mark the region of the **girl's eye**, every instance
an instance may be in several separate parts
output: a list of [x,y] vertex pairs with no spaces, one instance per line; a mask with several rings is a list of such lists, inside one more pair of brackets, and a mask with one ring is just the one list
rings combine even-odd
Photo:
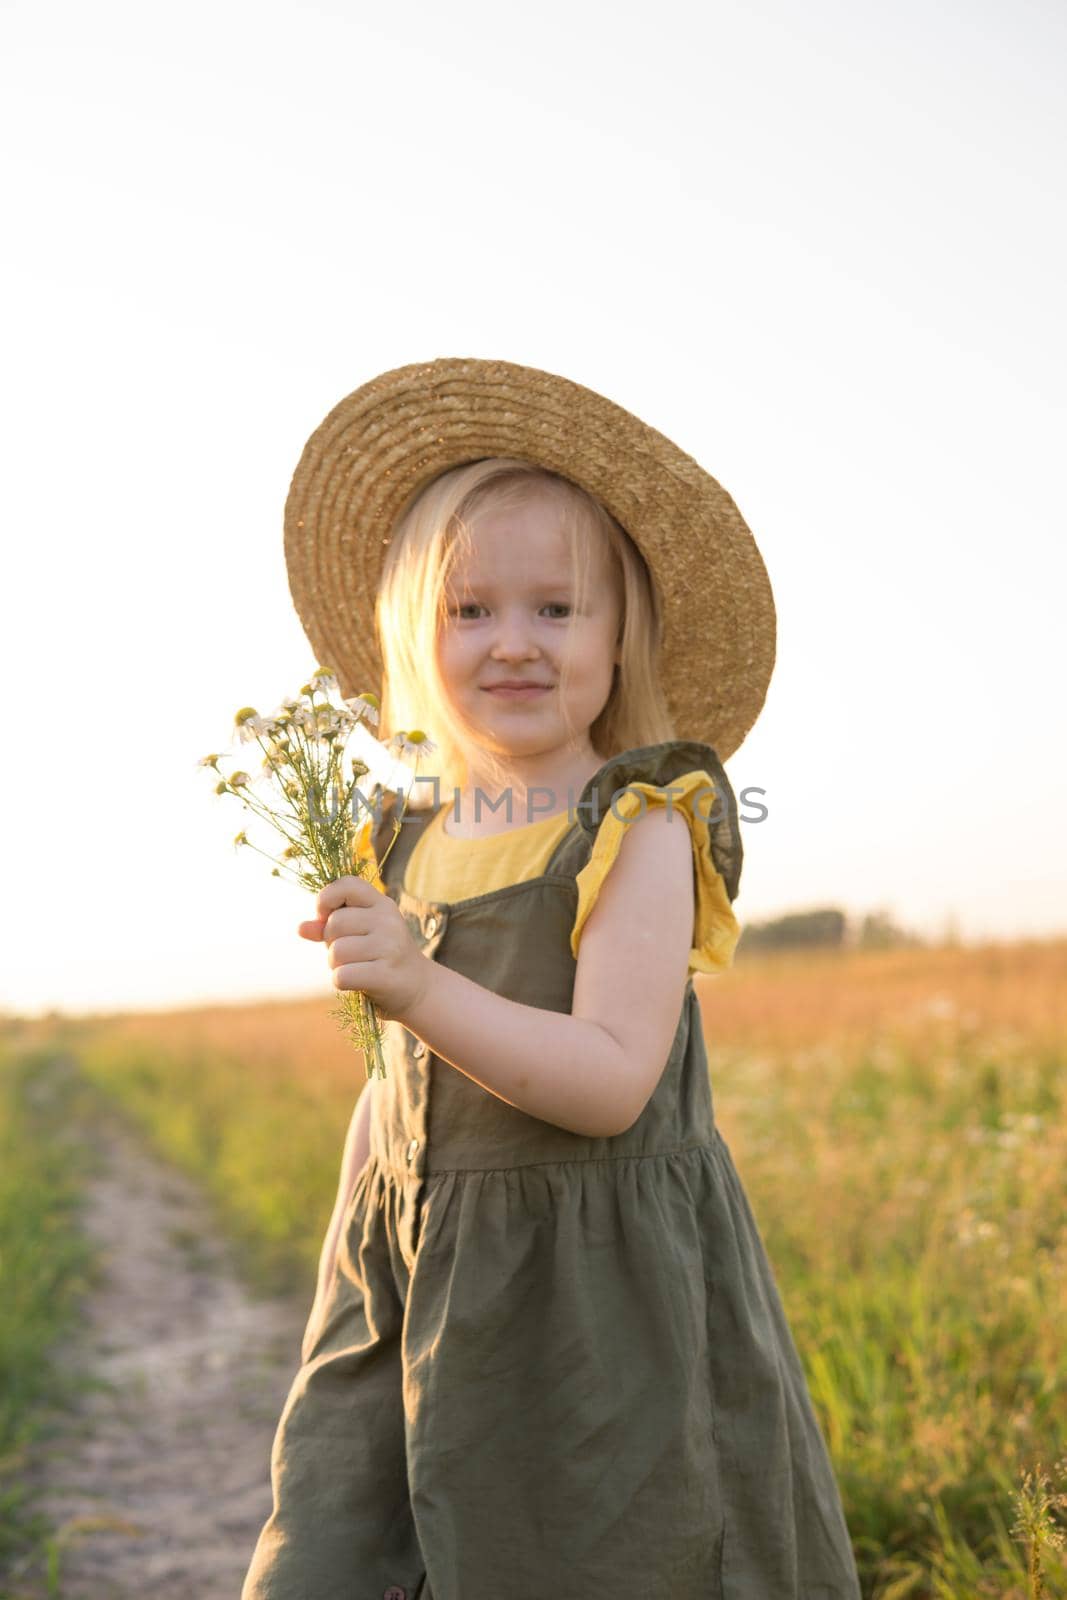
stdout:
[[[485,609],[479,602],[466,602],[453,607],[453,615],[462,620],[475,620],[468,614]],[[541,609],[549,609],[558,614],[568,614],[571,609],[570,603],[560,602],[549,602]]]

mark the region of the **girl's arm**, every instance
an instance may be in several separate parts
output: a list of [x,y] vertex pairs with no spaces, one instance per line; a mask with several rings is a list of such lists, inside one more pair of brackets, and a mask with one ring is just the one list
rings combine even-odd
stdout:
[[691,837],[687,821],[669,808],[656,809],[632,820],[582,933],[570,1015],[509,1001],[456,972],[426,958],[423,984],[399,1020],[443,1059],[491,1093],[528,1114],[587,1137],[609,1137],[627,1130],[639,1117],[658,1083],[673,1040],[687,981],[695,909]]

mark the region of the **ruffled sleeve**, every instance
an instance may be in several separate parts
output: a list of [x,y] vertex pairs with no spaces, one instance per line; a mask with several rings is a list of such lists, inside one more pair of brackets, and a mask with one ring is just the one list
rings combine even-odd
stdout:
[[[596,902],[600,887],[616,858],[630,821],[657,805],[668,805],[685,819],[690,831],[693,849],[695,903],[693,941],[689,957],[689,971],[713,974],[729,969],[742,930],[730,903],[736,895],[741,853],[734,798],[728,782],[710,747],[678,741],[651,750],[662,755],[645,777],[662,778],[664,782],[643,781],[635,769],[615,773],[625,786],[615,790],[611,802],[590,832],[594,834],[590,859],[576,875],[578,904],[571,935],[571,953],[577,958],[582,930]],[[675,774],[669,757],[702,750],[712,757],[705,765]],[[606,800],[610,790],[602,783],[599,800]]]

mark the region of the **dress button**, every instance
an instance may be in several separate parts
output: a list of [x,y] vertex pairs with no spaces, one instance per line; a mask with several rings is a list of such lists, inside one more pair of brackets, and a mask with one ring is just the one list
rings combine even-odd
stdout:
[[438,926],[438,919],[435,915],[431,915],[427,920],[426,925],[426,933],[428,937],[432,937],[436,933]]
[[417,1039],[414,1043],[412,1050],[413,1057],[420,1058],[426,1053],[426,1046],[423,1041]]
[[419,1141],[416,1139],[412,1139],[408,1147],[407,1154],[407,1163],[410,1165],[413,1161],[419,1147]]

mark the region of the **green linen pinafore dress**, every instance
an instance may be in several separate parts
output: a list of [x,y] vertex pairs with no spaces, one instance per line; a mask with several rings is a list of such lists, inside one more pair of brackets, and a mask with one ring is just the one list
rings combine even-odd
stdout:
[[[479,1087],[395,1022],[386,1024],[386,1078],[371,1085],[370,1154],[348,1202],[332,1286],[309,1358],[298,1370],[280,1417],[271,1457],[274,1509],[261,1531],[241,1597],[253,1600],[860,1600],[859,1583],[837,1484],[758,1228],[714,1116],[699,1005],[690,976],[671,1049],[655,1092],[634,1126],[616,1137],[586,1138],[525,1114]],[[605,763],[583,789],[576,815],[541,876],[449,905],[416,898],[403,890],[404,867],[432,811],[407,813],[381,875],[424,953],[513,1001],[569,1013],[577,964],[569,948],[580,872],[614,795],[632,781],[664,785],[696,767],[709,772],[720,798],[709,822],[711,850],[732,902],[738,890],[742,853],[735,797],[711,746],[679,739],[628,751]],[[374,840],[379,861],[393,832],[388,804]]]

